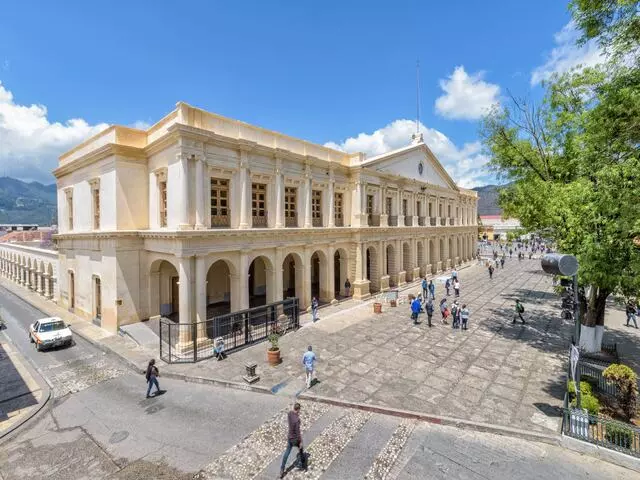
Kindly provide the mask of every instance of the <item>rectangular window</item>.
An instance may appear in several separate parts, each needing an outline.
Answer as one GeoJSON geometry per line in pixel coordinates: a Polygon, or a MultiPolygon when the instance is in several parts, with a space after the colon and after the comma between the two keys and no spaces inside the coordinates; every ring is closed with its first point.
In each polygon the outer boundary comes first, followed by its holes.
{"type": "Polygon", "coordinates": [[[390,215],[392,214],[392,198],[390,197],[386,197],[385,200],[385,214],[390,215]]]}
{"type": "Polygon", "coordinates": [[[266,185],[262,184],[252,183],[252,217],[266,217],[266,185]]]}
{"type": "Polygon", "coordinates": [[[229,226],[229,181],[225,179],[210,178],[210,207],[211,227],[220,227],[229,226]]]}
{"type": "Polygon", "coordinates": [[[285,187],[285,218],[296,218],[297,214],[296,203],[297,189],[294,187],[285,187]]]}
{"type": "Polygon", "coordinates": [[[344,218],[343,213],[343,193],[334,193],[334,207],[335,223],[340,227],[342,222],[344,218]]]}
{"type": "Polygon", "coordinates": [[[95,293],[94,291],[95,299],[95,318],[100,319],[101,317],[101,283],[100,278],[96,277],[95,280],[95,293]]]}
{"type": "Polygon", "coordinates": [[[409,215],[408,214],[408,204],[407,199],[403,199],[402,202],[402,214],[405,216],[409,215]]]}
{"type": "Polygon", "coordinates": [[[429,217],[433,217],[432,206],[433,206],[431,202],[428,205],[429,217]]]}
{"type": "Polygon", "coordinates": [[[419,201],[417,202],[416,203],[416,208],[417,216],[422,217],[422,205],[420,201],[419,201]]]}
{"type": "Polygon", "coordinates": [[[366,213],[369,214],[373,214],[374,196],[372,195],[367,195],[366,204],[366,213]]]}
{"type": "Polygon", "coordinates": [[[72,231],[74,227],[74,218],[73,193],[68,191],[67,195],[67,199],[68,219],[68,228],[71,232],[72,231]]]}
{"type": "Polygon", "coordinates": [[[312,190],[312,219],[322,219],[322,191],[316,190],[312,190]]]}
{"type": "Polygon", "coordinates": [[[97,188],[92,191],[93,195],[93,203],[94,223],[94,229],[100,229],[100,192],[97,188]]]}
{"type": "Polygon", "coordinates": [[[167,181],[160,181],[158,185],[159,195],[159,199],[160,227],[162,228],[167,227],[167,181]]]}

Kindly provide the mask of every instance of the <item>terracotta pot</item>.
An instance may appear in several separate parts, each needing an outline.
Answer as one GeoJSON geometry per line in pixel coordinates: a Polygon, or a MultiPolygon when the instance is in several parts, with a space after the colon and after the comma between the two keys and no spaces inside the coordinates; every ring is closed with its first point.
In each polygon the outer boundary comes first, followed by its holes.
{"type": "Polygon", "coordinates": [[[374,313],[378,314],[382,313],[382,304],[377,302],[373,303],[374,313]]]}
{"type": "Polygon", "coordinates": [[[281,363],[280,349],[274,350],[269,350],[271,349],[267,350],[267,355],[268,363],[271,365],[277,365],[281,363]]]}

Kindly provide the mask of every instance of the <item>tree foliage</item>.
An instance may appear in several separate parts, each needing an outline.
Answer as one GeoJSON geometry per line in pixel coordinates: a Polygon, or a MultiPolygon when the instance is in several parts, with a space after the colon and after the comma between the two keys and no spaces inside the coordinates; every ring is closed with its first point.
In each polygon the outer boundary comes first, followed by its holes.
{"type": "Polygon", "coordinates": [[[640,71],[638,60],[630,54],[638,50],[640,35],[637,15],[639,2],[626,0],[574,0],[570,5],[576,25],[583,30],[583,41],[596,39],[611,53],[608,62],[598,67],[574,71],[554,78],[547,84],[544,101],[539,105],[513,96],[509,104],[498,107],[485,118],[481,132],[484,145],[492,159],[489,165],[504,179],[514,183],[501,191],[499,202],[507,216],[518,217],[525,229],[544,233],[555,241],[560,251],[576,255],[580,263],[579,279],[582,290],[583,323],[590,326],[603,324],[605,302],[611,292],[620,291],[629,297],[640,292],[640,251],[633,241],[640,233],[640,71]]]}

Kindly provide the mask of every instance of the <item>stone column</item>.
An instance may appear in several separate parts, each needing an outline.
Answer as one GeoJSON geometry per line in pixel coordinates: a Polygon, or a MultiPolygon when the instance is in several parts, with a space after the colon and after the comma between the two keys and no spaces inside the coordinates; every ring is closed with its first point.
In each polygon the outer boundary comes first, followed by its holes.
{"type": "Polygon", "coordinates": [[[360,179],[356,179],[354,193],[352,197],[352,204],[351,208],[352,210],[351,214],[352,220],[351,224],[355,227],[361,227],[361,220],[362,204],[361,206],[362,198],[362,190],[363,186],[360,179]]]}
{"type": "Polygon", "coordinates": [[[366,277],[366,250],[361,242],[356,242],[356,259],[355,280],[352,284],[353,290],[353,298],[358,299],[370,297],[369,288],[370,281],[366,277]]]}
{"type": "Polygon", "coordinates": [[[275,261],[274,270],[275,280],[274,284],[275,292],[275,301],[283,300],[283,262],[284,256],[283,251],[283,247],[276,247],[275,252],[275,261]]]}
{"type": "Polygon", "coordinates": [[[197,157],[196,160],[196,176],[195,180],[196,184],[196,229],[205,229],[205,205],[204,182],[204,158],[197,157]]]}
{"type": "MultiPolygon", "coordinates": [[[[184,257],[178,257],[179,269],[179,322],[182,324],[192,324],[195,319],[192,308],[193,296],[193,256],[186,256],[184,257]]],[[[179,332],[179,343],[183,347],[187,347],[193,339],[193,333],[191,329],[182,325],[179,332]]]]}
{"type": "Polygon", "coordinates": [[[44,280],[44,294],[45,298],[50,299],[52,298],[51,285],[51,276],[47,273],[43,274],[44,280]]]}
{"type": "Polygon", "coordinates": [[[244,250],[240,252],[238,291],[237,296],[239,300],[238,309],[241,310],[249,309],[249,284],[248,280],[249,276],[249,252],[244,250]]]}
{"type": "Polygon", "coordinates": [[[304,213],[305,211],[304,220],[304,228],[310,228],[313,226],[312,221],[312,182],[311,167],[307,164],[305,168],[305,198],[304,213]]]}
{"type": "MultiPolygon", "coordinates": [[[[326,290],[325,295],[326,299],[332,303],[337,303],[337,300],[335,298],[335,260],[334,262],[335,249],[334,245],[330,244],[328,250],[327,269],[327,278],[325,282],[325,286],[326,290]]],[[[341,287],[339,284],[339,290],[341,287]]]]}
{"type": "Polygon", "coordinates": [[[197,329],[197,340],[198,344],[202,343],[208,340],[206,328],[207,310],[207,276],[205,255],[197,255],[195,259],[195,314],[196,322],[198,322],[197,329]]]}
{"type": "Polygon", "coordinates": [[[412,211],[411,213],[413,218],[412,219],[412,226],[417,227],[418,225],[418,213],[417,196],[415,192],[411,192],[411,207],[412,211]]]}
{"type": "Polygon", "coordinates": [[[386,186],[382,185],[381,184],[380,191],[379,207],[380,213],[380,227],[388,227],[388,219],[389,213],[385,212],[386,190],[386,186]]]}
{"type": "Polygon", "coordinates": [[[398,201],[397,199],[398,207],[398,213],[397,217],[398,221],[398,226],[403,228],[404,224],[404,220],[403,203],[403,191],[400,187],[398,190],[398,201]]]}
{"type": "Polygon", "coordinates": [[[282,173],[282,160],[276,157],[275,182],[275,200],[276,204],[275,213],[275,228],[284,228],[284,189],[282,173]]]}
{"type": "Polygon", "coordinates": [[[179,202],[178,229],[190,229],[189,218],[189,159],[187,155],[183,153],[178,154],[180,165],[180,180],[179,185],[180,191],[179,198],[179,202]]]}
{"type": "Polygon", "coordinates": [[[36,291],[39,295],[43,295],[43,291],[42,278],[43,280],[42,274],[43,273],[38,270],[36,270],[36,291]]]}
{"type": "Polygon", "coordinates": [[[329,228],[333,228],[335,225],[335,180],[333,170],[332,168],[330,171],[330,176],[328,194],[329,198],[328,199],[328,204],[329,208],[328,215],[328,220],[327,224],[329,228]]]}
{"type": "Polygon", "coordinates": [[[250,201],[249,197],[251,188],[249,184],[248,165],[248,151],[242,149],[240,152],[239,172],[240,186],[240,218],[239,229],[246,229],[250,227],[249,210],[250,201]]]}

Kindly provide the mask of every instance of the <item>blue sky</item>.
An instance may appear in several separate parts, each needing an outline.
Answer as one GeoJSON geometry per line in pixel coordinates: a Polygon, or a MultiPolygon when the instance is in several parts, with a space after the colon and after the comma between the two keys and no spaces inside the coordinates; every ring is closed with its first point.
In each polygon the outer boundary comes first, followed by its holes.
{"type": "Polygon", "coordinates": [[[181,2],[12,2],[0,9],[0,174],[49,182],[59,154],[109,124],[142,125],[155,123],[181,100],[211,111],[322,144],[373,154],[408,144],[415,113],[415,62],[421,60],[421,117],[426,141],[455,179],[467,187],[492,181],[482,167],[487,160],[478,143],[478,119],[490,104],[502,100],[508,91],[538,99],[542,92],[539,80],[578,63],[594,63],[600,54],[593,46],[575,47],[567,6],[562,0],[540,0],[536,2],[460,1],[441,2],[249,1],[222,2],[185,0],[181,2]]]}

